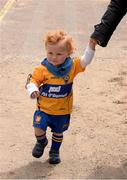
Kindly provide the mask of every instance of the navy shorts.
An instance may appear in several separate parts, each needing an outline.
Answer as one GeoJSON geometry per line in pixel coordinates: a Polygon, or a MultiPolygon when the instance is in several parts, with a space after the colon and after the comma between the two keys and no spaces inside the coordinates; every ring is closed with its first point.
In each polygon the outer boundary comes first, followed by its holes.
{"type": "Polygon", "coordinates": [[[68,129],[70,122],[70,114],[64,115],[50,115],[46,113],[39,110],[38,110],[36,111],[35,111],[33,119],[33,124],[34,128],[39,128],[45,131],[47,130],[47,127],[50,127],[52,132],[58,133],[62,133],[66,130],[68,129]]]}

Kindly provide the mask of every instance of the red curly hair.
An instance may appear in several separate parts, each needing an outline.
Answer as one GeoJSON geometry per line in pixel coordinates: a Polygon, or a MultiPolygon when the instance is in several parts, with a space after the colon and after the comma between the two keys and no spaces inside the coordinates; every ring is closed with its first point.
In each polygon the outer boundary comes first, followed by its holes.
{"type": "Polygon", "coordinates": [[[70,36],[63,30],[52,30],[48,32],[47,33],[44,39],[45,46],[48,44],[56,44],[61,41],[64,41],[65,42],[65,46],[69,55],[70,55],[74,52],[76,48],[75,49],[75,44],[71,36],[70,36]]]}

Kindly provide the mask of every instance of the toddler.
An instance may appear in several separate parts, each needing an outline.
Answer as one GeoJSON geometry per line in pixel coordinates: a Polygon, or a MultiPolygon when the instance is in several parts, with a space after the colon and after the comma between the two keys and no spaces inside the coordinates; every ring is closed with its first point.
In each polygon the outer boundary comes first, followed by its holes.
{"type": "Polygon", "coordinates": [[[70,122],[70,115],[72,111],[73,95],[73,91],[72,87],[73,85],[73,81],[77,74],[85,71],[86,67],[91,61],[94,55],[96,43],[95,39],[90,39],[89,43],[84,52],[83,56],[74,58],[72,60],[71,56],[75,50],[75,46],[72,37],[62,30],[52,30],[54,31],[49,31],[46,35],[44,40],[46,53],[46,57],[44,58],[39,66],[35,68],[33,74],[29,76],[26,86],[29,94],[32,99],[37,99],[37,107],[33,119],[33,125],[37,141],[33,149],[32,154],[34,157],[39,158],[43,155],[44,150],[48,143],[48,140],[46,136],[47,127],[51,127],[52,136],[52,140],[51,147],[49,153],[49,164],[56,164],[61,162],[60,155],[60,147],[62,143],[63,139],[63,132],[68,129],[70,122]]]}

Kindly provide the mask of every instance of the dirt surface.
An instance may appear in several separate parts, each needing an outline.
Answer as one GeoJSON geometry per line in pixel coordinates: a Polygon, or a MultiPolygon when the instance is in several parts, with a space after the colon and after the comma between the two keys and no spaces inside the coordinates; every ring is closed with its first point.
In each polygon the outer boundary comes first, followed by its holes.
{"type": "MultiPolygon", "coordinates": [[[[56,166],[48,164],[47,160],[51,142],[51,134],[49,129],[48,132],[49,143],[42,158],[36,159],[31,156],[31,151],[34,145],[35,141],[32,125],[32,118],[35,107],[35,101],[30,100],[24,86],[26,78],[28,73],[32,72],[34,66],[38,65],[44,56],[44,48],[42,42],[42,38],[46,31],[52,29],[64,29],[70,33],[74,38],[77,44],[77,50],[76,55],[82,54],[87,44],[90,34],[93,30],[93,25],[99,22],[101,16],[104,12],[109,1],[103,0],[49,0],[17,0],[10,11],[3,20],[0,26],[0,42],[1,47],[0,52],[0,179],[41,179],[45,178],[50,179],[107,179],[127,179],[127,62],[127,35],[126,31],[127,23],[127,16],[123,19],[106,48],[97,47],[96,54],[92,63],[87,69],[85,73],[80,74],[75,80],[74,85],[74,110],[72,114],[70,127],[64,136],[64,141],[61,148],[61,156],[62,162],[56,166]]],[[[0,1],[0,6],[1,10],[6,1],[0,1]]]]}

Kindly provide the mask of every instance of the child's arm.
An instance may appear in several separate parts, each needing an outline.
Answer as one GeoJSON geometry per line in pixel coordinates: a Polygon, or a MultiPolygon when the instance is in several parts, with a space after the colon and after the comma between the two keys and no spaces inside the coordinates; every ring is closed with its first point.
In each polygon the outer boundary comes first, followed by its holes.
{"type": "Polygon", "coordinates": [[[28,85],[27,83],[27,89],[28,93],[32,99],[34,99],[38,97],[39,97],[40,94],[39,91],[38,87],[33,83],[29,83],[28,85]]]}
{"type": "Polygon", "coordinates": [[[87,65],[91,63],[92,60],[95,53],[95,47],[97,43],[97,41],[93,39],[90,39],[87,47],[86,48],[84,53],[82,57],[81,58],[81,63],[82,67],[86,67],[87,65]]]}
{"type": "Polygon", "coordinates": [[[32,75],[30,73],[28,76],[26,86],[25,86],[28,92],[28,93],[32,99],[34,99],[38,97],[39,97],[40,93],[39,92],[39,87],[43,80],[43,76],[42,71],[40,67],[37,68],[36,67],[32,75]]]}
{"type": "Polygon", "coordinates": [[[97,40],[95,39],[90,38],[89,43],[89,47],[93,50],[95,50],[95,48],[97,44],[97,40]]]}

